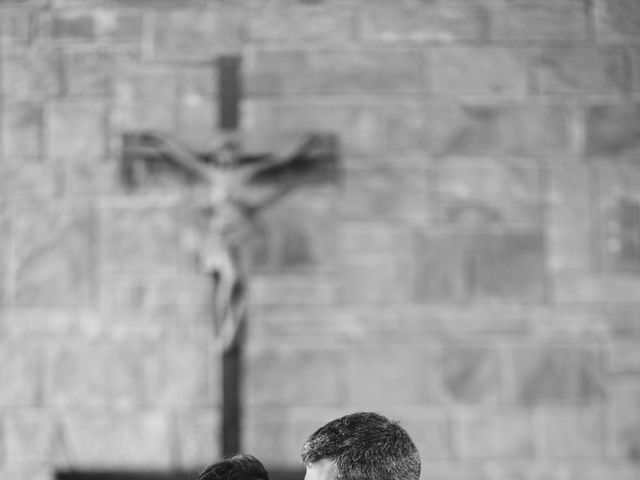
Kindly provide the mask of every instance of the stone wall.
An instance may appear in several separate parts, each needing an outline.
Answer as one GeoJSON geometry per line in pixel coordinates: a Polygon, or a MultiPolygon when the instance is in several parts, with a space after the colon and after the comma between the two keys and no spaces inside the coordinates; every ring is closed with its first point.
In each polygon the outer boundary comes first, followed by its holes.
{"type": "Polygon", "coordinates": [[[267,212],[247,253],[253,260],[252,299],[244,388],[244,449],[261,457],[269,467],[297,467],[300,443],[321,423],[346,412],[371,408],[401,420],[418,443],[423,459],[423,479],[638,479],[640,475],[640,45],[640,4],[634,0],[236,0],[0,0],[0,479],[51,480],[55,469],[192,469],[218,456],[219,365],[213,345],[209,280],[197,272],[189,226],[193,211],[177,185],[126,193],[117,178],[121,132],[148,127],[171,132],[195,148],[210,147],[218,133],[215,58],[226,54],[243,55],[242,137],[247,150],[271,151],[298,140],[305,131],[335,131],[341,138],[343,174],[339,185],[298,191],[267,212]]]}

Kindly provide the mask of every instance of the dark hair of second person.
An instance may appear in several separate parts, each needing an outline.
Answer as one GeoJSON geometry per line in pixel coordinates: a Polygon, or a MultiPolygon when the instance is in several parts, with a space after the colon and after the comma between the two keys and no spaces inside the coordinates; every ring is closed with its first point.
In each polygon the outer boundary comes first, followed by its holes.
{"type": "Polygon", "coordinates": [[[268,473],[263,464],[254,456],[247,454],[238,454],[228,458],[225,458],[206,467],[198,476],[196,480],[269,480],[268,473]]]}

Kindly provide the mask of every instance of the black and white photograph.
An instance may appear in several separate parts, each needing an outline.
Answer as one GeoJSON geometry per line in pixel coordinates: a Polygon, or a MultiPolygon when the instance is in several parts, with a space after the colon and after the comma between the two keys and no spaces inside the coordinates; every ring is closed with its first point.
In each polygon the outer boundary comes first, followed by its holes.
{"type": "Polygon", "coordinates": [[[0,0],[0,480],[640,480],[640,0],[0,0]]]}

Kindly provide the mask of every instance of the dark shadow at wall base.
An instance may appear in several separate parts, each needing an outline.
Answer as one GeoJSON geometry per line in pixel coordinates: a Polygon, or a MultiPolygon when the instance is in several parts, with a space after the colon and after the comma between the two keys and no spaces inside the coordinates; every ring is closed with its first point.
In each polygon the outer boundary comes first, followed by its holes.
{"type": "MultiPolygon", "coordinates": [[[[193,480],[197,478],[199,471],[116,471],[99,471],[84,471],[58,472],[55,477],[56,480],[193,480]]],[[[269,469],[270,480],[304,480],[304,469],[290,469],[276,468],[274,469],[269,469]]]]}
{"type": "Polygon", "coordinates": [[[172,471],[168,472],[146,471],[74,471],[72,472],[60,472],[56,474],[55,480],[191,480],[197,477],[198,472],[193,472],[172,471]]]}

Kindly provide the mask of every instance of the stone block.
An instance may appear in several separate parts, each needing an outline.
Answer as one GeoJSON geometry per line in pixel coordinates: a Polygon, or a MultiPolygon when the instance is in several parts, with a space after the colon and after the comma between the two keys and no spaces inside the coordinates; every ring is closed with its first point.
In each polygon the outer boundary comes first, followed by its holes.
{"type": "Polygon", "coordinates": [[[53,105],[49,116],[49,129],[47,137],[48,155],[57,158],[77,158],[81,159],[92,158],[102,158],[107,154],[106,139],[106,112],[105,105],[101,102],[60,102],[53,105]]]}
{"type": "Polygon", "coordinates": [[[94,15],[90,12],[85,10],[61,10],[52,12],[50,18],[47,18],[44,25],[47,30],[49,35],[55,39],[66,40],[92,41],[96,39],[96,23],[94,15]]]}
{"type": "Polygon", "coordinates": [[[94,243],[93,242],[94,228],[91,209],[87,205],[79,204],[71,205],[64,202],[54,203],[43,200],[34,200],[17,203],[13,219],[14,248],[13,255],[15,291],[12,301],[20,305],[34,306],[75,305],[87,305],[93,296],[95,258],[93,256],[94,243]]]}
{"type": "Polygon", "coordinates": [[[466,105],[434,105],[432,115],[439,121],[431,123],[428,134],[431,138],[431,149],[435,155],[446,155],[467,154],[480,155],[501,150],[500,139],[500,119],[504,114],[498,108],[490,106],[466,105]]]}
{"type": "Polygon", "coordinates": [[[161,276],[153,273],[148,275],[132,274],[103,276],[100,283],[100,310],[107,318],[113,318],[112,323],[133,328],[143,325],[153,325],[167,329],[173,325],[185,328],[189,326],[202,326],[212,329],[212,306],[211,281],[208,276],[200,275],[161,276]]]}
{"type": "Polygon", "coordinates": [[[480,346],[445,345],[442,350],[442,354],[438,361],[438,365],[442,370],[442,378],[444,389],[453,401],[466,404],[493,403],[501,401],[505,392],[505,388],[500,363],[499,352],[496,348],[480,346]]]}
{"type": "Polygon", "coordinates": [[[640,34],[640,5],[636,2],[632,0],[596,0],[594,9],[596,22],[596,31],[599,39],[605,41],[635,40],[640,34]]]}
{"type": "Polygon", "coordinates": [[[336,227],[335,212],[327,200],[320,198],[317,191],[298,191],[287,199],[285,203],[269,210],[261,216],[258,235],[262,236],[260,244],[253,252],[253,264],[256,268],[265,270],[329,268],[335,261],[336,250],[334,233],[336,227]]]}
{"type": "Polygon", "coordinates": [[[448,103],[433,105],[431,109],[433,117],[428,135],[431,139],[431,152],[436,155],[471,155],[475,156],[489,154],[532,155],[536,156],[566,153],[571,145],[571,112],[567,107],[559,105],[519,104],[503,104],[493,105],[448,103]]]}
{"type": "Polygon", "coordinates": [[[46,306],[31,307],[19,306],[8,306],[4,312],[4,332],[12,338],[25,339],[35,335],[47,335],[58,338],[65,334],[88,335],[95,335],[99,327],[99,319],[97,313],[89,308],[71,308],[63,305],[54,307],[46,306]]]}
{"type": "Polygon", "coordinates": [[[425,169],[395,168],[381,167],[383,168],[349,169],[344,170],[344,185],[338,203],[338,211],[341,217],[351,219],[425,219],[432,215],[433,208],[429,203],[430,189],[428,173],[425,169]]]}
{"type": "Polygon", "coordinates": [[[458,419],[458,441],[459,455],[465,460],[494,459],[517,459],[524,460],[532,458],[535,454],[534,424],[531,412],[524,410],[505,410],[498,412],[478,412],[461,415],[458,419]]]}
{"type": "Polygon", "coordinates": [[[50,164],[34,163],[7,162],[3,167],[0,167],[0,197],[13,198],[20,200],[26,197],[34,198],[43,197],[52,197],[60,191],[61,181],[60,171],[50,164]]]}
{"type": "Polygon", "coordinates": [[[411,277],[407,274],[410,270],[411,254],[411,238],[408,230],[393,222],[357,222],[349,221],[341,225],[339,242],[340,270],[339,280],[342,299],[349,303],[382,304],[386,302],[406,301],[410,297],[411,277]]]}
{"type": "Polygon", "coordinates": [[[39,350],[35,345],[23,342],[18,343],[3,341],[0,345],[0,358],[2,366],[0,370],[0,381],[4,387],[0,391],[0,405],[4,407],[17,407],[32,406],[41,400],[42,370],[42,358],[39,350]]]}
{"type": "Polygon", "coordinates": [[[585,458],[593,459],[602,458],[605,453],[605,422],[602,409],[598,408],[578,409],[572,407],[565,409],[543,409],[539,417],[542,425],[542,440],[546,455],[552,458],[585,458]]]}
{"type": "Polygon", "coordinates": [[[589,275],[584,272],[561,272],[556,274],[554,279],[555,283],[554,301],[561,303],[587,303],[592,304],[637,302],[640,285],[637,276],[610,274],[589,275]]]}
{"type": "Polygon", "coordinates": [[[210,61],[220,54],[239,52],[243,36],[244,20],[239,9],[233,5],[224,6],[218,3],[215,8],[197,9],[169,9],[157,12],[153,21],[153,59],[163,61],[210,61]]]}
{"type": "Polygon", "coordinates": [[[547,213],[546,244],[547,264],[551,272],[569,271],[580,272],[587,272],[591,265],[591,244],[592,194],[591,173],[589,167],[582,162],[562,162],[554,165],[548,169],[549,195],[547,213]]]}
{"type": "Polygon", "coordinates": [[[5,454],[9,464],[28,464],[45,463],[51,461],[55,454],[56,430],[56,422],[54,416],[42,409],[29,409],[16,411],[6,417],[4,422],[5,454]]]}
{"type": "MultiPolygon", "coordinates": [[[[142,339],[137,341],[119,342],[111,342],[103,347],[106,366],[99,368],[106,368],[106,393],[109,405],[126,408],[137,407],[155,406],[160,403],[159,398],[162,390],[172,379],[163,377],[165,367],[162,363],[163,359],[157,342],[142,339]]],[[[183,376],[189,376],[193,372],[186,370],[183,376]]]]}
{"type": "Polygon", "coordinates": [[[381,1],[371,2],[359,12],[360,27],[360,34],[363,40],[383,42],[413,41],[420,42],[428,41],[439,42],[472,41],[482,41],[487,38],[489,27],[489,15],[487,10],[484,6],[467,4],[454,6],[421,2],[415,0],[396,4],[391,4],[381,1]]]}
{"type": "Polygon", "coordinates": [[[470,298],[472,286],[471,281],[471,276],[473,256],[473,246],[474,238],[468,235],[443,232],[416,232],[412,249],[414,262],[412,271],[414,298],[418,301],[435,302],[439,301],[454,302],[464,301],[470,298]]]}
{"type": "Polygon", "coordinates": [[[120,167],[115,160],[108,160],[105,162],[96,162],[95,159],[87,159],[86,161],[78,160],[65,161],[61,169],[61,191],[64,195],[73,196],[101,196],[123,194],[124,190],[120,177],[120,167]]]}
{"type": "Polygon", "coordinates": [[[327,104],[320,108],[283,109],[281,121],[285,132],[289,131],[299,133],[303,131],[326,131],[334,133],[349,132],[349,135],[340,135],[341,143],[340,147],[343,155],[359,155],[376,154],[383,150],[384,128],[383,121],[378,111],[373,107],[362,105],[341,105],[331,106],[327,104]]]}
{"type": "Polygon", "coordinates": [[[546,308],[539,312],[530,305],[514,303],[495,303],[476,302],[453,304],[439,303],[415,306],[402,314],[397,320],[399,330],[432,334],[439,332],[455,335],[455,331],[464,335],[493,334],[504,335],[521,334],[527,331],[534,319],[546,318],[546,308]]]}
{"type": "Polygon", "coordinates": [[[536,3],[512,4],[503,8],[493,10],[491,18],[491,36],[492,40],[509,42],[520,41],[577,41],[589,39],[589,28],[586,10],[580,2],[575,2],[568,4],[547,4],[538,2],[536,3]]]}
{"type": "Polygon", "coordinates": [[[338,231],[339,241],[339,247],[346,259],[360,258],[365,259],[374,258],[381,254],[390,253],[397,249],[404,250],[409,247],[409,230],[405,228],[400,228],[395,222],[373,221],[350,221],[348,222],[342,222],[338,231]]]}
{"type": "Polygon", "coordinates": [[[88,406],[95,407],[108,405],[111,400],[109,371],[111,358],[107,346],[103,344],[92,344],[88,343],[77,345],[51,345],[46,354],[46,363],[47,367],[45,383],[45,398],[48,405],[74,407],[88,406]]]}
{"type": "Polygon", "coordinates": [[[488,298],[517,299],[527,301],[541,300],[545,293],[545,274],[543,240],[542,235],[537,233],[476,234],[472,233],[441,233],[417,234],[413,252],[415,260],[414,273],[414,292],[417,299],[432,301],[439,299],[450,301],[462,301],[472,296],[478,298],[488,298]]]}
{"type": "Polygon", "coordinates": [[[240,120],[243,132],[242,139],[242,144],[245,151],[250,152],[275,152],[290,151],[292,145],[296,144],[299,139],[296,134],[289,134],[287,138],[280,134],[277,126],[275,123],[280,116],[280,103],[272,101],[274,99],[261,99],[249,97],[244,100],[242,114],[240,120]]]}
{"type": "Polygon", "coordinates": [[[421,99],[415,98],[406,103],[399,100],[392,105],[385,106],[383,115],[385,134],[384,150],[387,155],[395,155],[405,153],[415,153],[422,155],[429,150],[432,143],[431,132],[432,125],[439,120],[436,115],[431,114],[431,106],[424,103],[421,99]]]}
{"type": "Polygon", "coordinates": [[[320,3],[316,5],[303,5],[292,2],[263,2],[251,6],[251,13],[247,19],[247,33],[249,40],[256,43],[265,42],[305,42],[340,43],[350,40],[353,36],[353,8],[347,4],[340,4],[333,2],[320,3]]]}
{"type": "Polygon", "coordinates": [[[3,120],[2,124],[3,132],[1,143],[5,157],[24,158],[40,158],[43,153],[43,148],[42,144],[43,136],[43,109],[41,104],[35,103],[22,103],[6,105],[3,109],[3,120]]]}
{"type": "Polygon", "coordinates": [[[636,312],[633,303],[629,304],[619,303],[621,304],[606,303],[599,305],[598,309],[594,310],[593,306],[589,306],[590,310],[598,313],[598,317],[605,331],[611,332],[613,340],[627,340],[634,341],[640,338],[640,325],[636,320],[636,312]]]}
{"type": "Polygon", "coordinates": [[[632,92],[636,92],[640,91],[640,48],[634,47],[630,47],[631,67],[631,88],[632,92]]]}
{"type": "Polygon", "coordinates": [[[177,434],[174,440],[173,449],[178,452],[178,463],[180,467],[189,470],[199,469],[211,463],[221,450],[219,430],[221,421],[218,414],[210,409],[204,410],[191,410],[187,412],[179,412],[175,419],[177,434]]]}
{"type": "Polygon", "coordinates": [[[142,204],[133,207],[106,205],[100,210],[101,256],[103,270],[109,272],[178,272],[185,261],[180,254],[179,219],[180,209],[172,206],[150,206],[142,204]]]}
{"type": "Polygon", "coordinates": [[[496,47],[455,47],[432,48],[430,52],[432,79],[431,89],[436,94],[452,95],[469,94],[489,94],[504,97],[521,97],[526,94],[528,87],[528,76],[526,58],[521,50],[496,47]]]}
{"type": "Polygon", "coordinates": [[[624,340],[622,339],[612,344],[609,354],[611,365],[611,369],[614,374],[630,374],[632,375],[640,373],[640,344],[636,341],[628,339],[624,340]]]}
{"type": "Polygon", "coordinates": [[[631,86],[631,80],[628,69],[629,59],[626,50],[619,46],[590,47],[576,46],[561,46],[553,45],[540,50],[532,59],[532,66],[534,79],[537,90],[543,94],[583,94],[612,93],[628,91],[631,86]]]}
{"type": "Polygon", "coordinates": [[[34,47],[27,49],[17,48],[3,53],[1,59],[3,67],[1,73],[1,92],[8,96],[22,99],[28,97],[29,99],[55,96],[62,91],[62,83],[60,63],[60,55],[53,49],[41,47],[34,47]]]}
{"type": "Polygon", "coordinates": [[[490,228],[502,225],[511,225],[528,229],[537,228],[541,220],[541,206],[531,203],[519,203],[497,205],[484,201],[457,200],[439,205],[439,212],[438,221],[444,224],[466,229],[471,228],[490,228]]]}
{"type": "Polygon", "coordinates": [[[308,132],[329,132],[333,133],[348,132],[350,134],[341,136],[341,153],[345,156],[379,155],[384,148],[385,120],[381,109],[373,105],[338,102],[301,103],[297,101],[278,102],[266,101],[250,101],[243,113],[246,134],[245,144],[248,151],[279,151],[283,144],[296,145],[308,132]]]}
{"type": "Polygon", "coordinates": [[[539,156],[546,156],[566,153],[571,151],[573,142],[573,113],[570,108],[560,104],[542,105],[523,105],[514,106],[503,118],[501,143],[505,145],[504,149],[508,152],[516,154],[539,156]]]}
{"type": "Polygon", "coordinates": [[[176,132],[179,138],[193,149],[197,151],[209,151],[213,146],[219,122],[215,94],[217,87],[213,68],[182,68],[177,81],[177,101],[176,132]]]}
{"type": "Polygon", "coordinates": [[[336,405],[344,402],[348,395],[348,371],[344,368],[346,360],[343,353],[337,349],[304,349],[292,347],[273,348],[258,347],[247,350],[246,355],[247,374],[245,382],[247,404],[261,407],[291,405],[336,405]]]}
{"type": "Polygon", "coordinates": [[[585,134],[586,138],[585,153],[590,156],[598,156],[633,155],[640,151],[640,104],[636,102],[628,102],[623,104],[613,105],[595,105],[586,107],[585,116],[585,134]]]}
{"type": "Polygon", "coordinates": [[[601,352],[595,348],[566,345],[541,346],[522,347],[510,352],[510,360],[515,382],[515,398],[519,403],[527,405],[556,404],[583,405],[597,402],[601,400],[605,387],[605,377],[602,363],[601,352]]]}
{"type": "Polygon", "coordinates": [[[30,24],[30,16],[28,11],[21,10],[10,11],[3,11],[3,15],[0,19],[0,41],[12,45],[24,45],[28,42],[31,29],[30,24]]]}
{"type": "Polygon", "coordinates": [[[195,342],[175,341],[162,345],[161,360],[161,384],[158,402],[165,406],[178,407],[197,406],[201,407],[214,405],[219,402],[221,393],[221,363],[218,355],[214,355],[215,351],[212,339],[205,339],[195,342]]]}
{"type": "Polygon", "coordinates": [[[626,275],[628,279],[637,279],[637,274],[640,270],[640,252],[637,235],[637,226],[640,221],[638,217],[640,209],[637,193],[640,183],[640,170],[635,162],[617,161],[619,162],[603,161],[594,163],[593,175],[595,188],[593,215],[593,221],[597,223],[598,229],[593,240],[594,247],[594,267],[606,273],[626,275]]]}
{"type": "MultiPolygon", "coordinates": [[[[267,231],[261,232],[260,239],[252,250],[252,264],[255,269],[267,271],[288,268],[293,269],[298,268],[313,267],[313,255],[311,251],[310,236],[306,226],[287,222],[281,220],[270,224],[267,231]]],[[[273,214],[269,220],[274,221],[273,214]]]]}
{"type": "Polygon", "coordinates": [[[632,464],[620,461],[606,462],[599,461],[596,459],[594,460],[577,462],[565,468],[559,467],[556,468],[556,476],[566,475],[570,475],[570,478],[592,480],[602,480],[614,477],[621,480],[637,480],[637,468],[632,464]]]}
{"type": "MultiPolygon", "coordinates": [[[[259,308],[253,308],[251,312],[251,337],[259,344],[270,339],[280,339],[284,334],[294,336],[301,341],[307,341],[316,335],[328,335],[343,334],[345,339],[351,336],[359,337],[363,332],[374,332],[381,328],[388,316],[377,317],[372,314],[361,313],[348,309],[337,309],[332,305],[326,306],[275,306],[259,308]]],[[[253,341],[249,339],[247,344],[252,345],[253,341]]]]}
{"type": "Polygon", "coordinates": [[[482,298],[515,299],[525,301],[541,301],[545,298],[546,288],[546,274],[544,240],[542,233],[515,233],[479,235],[476,239],[473,262],[472,287],[476,296],[482,298]]]}
{"type": "Polygon", "coordinates": [[[604,160],[591,162],[593,167],[590,172],[592,176],[592,183],[594,187],[594,203],[596,203],[596,211],[604,206],[609,206],[614,205],[622,199],[634,199],[640,187],[640,167],[634,159],[613,161],[610,159],[602,159],[604,160]]]}
{"type": "MultiPolygon", "coordinates": [[[[0,200],[0,310],[5,306],[8,287],[7,277],[10,247],[11,233],[11,229],[9,220],[8,203],[1,199],[0,200]]],[[[0,329],[4,328],[4,321],[0,320],[0,329]]],[[[2,178],[2,170],[0,170],[0,178],[2,178]]]]}
{"type": "Polygon", "coordinates": [[[572,336],[591,335],[595,337],[609,331],[613,333],[618,327],[614,327],[614,322],[610,326],[607,319],[606,307],[601,310],[593,305],[559,305],[551,303],[545,306],[534,307],[530,305],[522,305],[529,314],[524,317],[528,322],[532,332],[538,334],[560,336],[568,335],[572,336]]]}
{"type": "Polygon", "coordinates": [[[636,274],[640,273],[640,238],[638,234],[640,227],[640,202],[630,199],[623,198],[606,208],[603,214],[604,223],[603,228],[604,232],[602,240],[602,268],[607,271],[636,274]]]}
{"type": "Polygon", "coordinates": [[[635,389],[626,389],[624,390],[612,391],[611,399],[609,405],[609,411],[612,420],[611,431],[612,435],[613,453],[615,457],[620,458],[628,462],[637,463],[640,458],[640,393],[635,389]]]}
{"type": "Polygon", "coordinates": [[[400,347],[382,345],[378,347],[362,347],[351,349],[349,357],[349,370],[351,377],[349,383],[351,393],[350,398],[352,403],[382,406],[397,405],[420,405],[438,403],[442,401],[442,393],[439,387],[440,379],[435,360],[438,351],[434,348],[406,346],[400,347]],[[398,372],[406,372],[400,376],[398,372]]]}
{"type": "Polygon", "coordinates": [[[99,48],[92,47],[90,48],[68,48],[63,51],[61,60],[63,72],[62,75],[65,95],[91,95],[100,96],[105,95],[110,92],[110,76],[113,69],[112,57],[106,50],[99,48]]]}
{"type": "Polygon", "coordinates": [[[396,94],[417,93],[423,89],[426,75],[425,55],[410,49],[363,49],[343,48],[339,49],[323,49],[309,53],[309,61],[315,81],[315,89],[317,93],[324,94],[366,93],[375,94],[392,93],[396,94]]]}
{"type": "Polygon", "coordinates": [[[269,49],[259,48],[257,49],[249,50],[246,62],[246,91],[248,95],[253,96],[309,94],[314,91],[314,79],[309,60],[309,52],[301,49],[292,50],[284,49],[269,49]]]}
{"type": "Polygon", "coordinates": [[[266,274],[262,273],[253,277],[251,281],[251,297],[253,304],[258,306],[277,305],[317,306],[333,304],[337,301],[338,295],[335,279],[328,275],[304,273],[290,273],[266,274]]]}
{"type": "Polygon", "coordinates": [[[102,411],[95,412],[81,409],[66,413],[61,422],[63,444],[59,448],[66,453],[65,461],[77,468],[105,469],[109,468],[132,469],[167,469],[173,467],[173,457],[170,450],[173,435],[170,424],[170,418],[166,412],[155,410],[144,410],[125,413],[106,412],[102,411]]]}
{"type": "Polygon", "coordinates": [[[178,78],[176,74],[169,69],[157,67],[145,67],[124,62],[121,68],[116,71],[114,81],[114,102],[111,122],[118,131],[153,129],[168,131],[173,131],[176,126],[175,112],[177,107],[178,78]]]}
{"type": "Polygon", "coordinates": [[[541,223],[543,194],[542,183],[543,176],[542,169],[533,162],[525,164],[518,162],[493,160],[494,159],[449,159],[438,167],[435,173],[437,188],[438,206],[441,211],[440,219],[446,223],[461,226],[486,226],[503,224],[525,226],[531,228],[539,227],[541,223]]]}
{"type": "Polygon", "coordinates": [[[15,464],[15,465],[10,464],[0,467],[0,476],[14,480],[51,480],[51,467],[46,465],[15,464]]]}
{"type": "Polygon", "coordinates": [[[104,9],[97,6],[92,9],[95,25],[95,31],[98,38],[114,41],[137,41],[141,39],[143,32],[144,12],[140,10],[130,10],[104,9]]]}
{"type": "Polygon", "coordinates": [[[410,252],[398,251],[396,252],[381,252],[374,257],[369,257],[346,259],[342,262],[338,283],[340,301],[349,304],[374,304],[383,305],[389,303],[405,302],[411,295],[411,277],[406,273],[411,271],[410,266],[410,252]]]}
{"type": "Polygon", "coordinates": [[[420,92],[424,86],[426,71],[425,56],[415,50],[405,49],[386,49],[358,48],[336,49],[327,47],[313,51],[278,49],[261,49],[253,51],[249,61],[248,88],[250,93],[259,95],[276,94],[307,94],[384,93],[393,92],[405,93],[420,92]]]}

